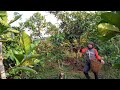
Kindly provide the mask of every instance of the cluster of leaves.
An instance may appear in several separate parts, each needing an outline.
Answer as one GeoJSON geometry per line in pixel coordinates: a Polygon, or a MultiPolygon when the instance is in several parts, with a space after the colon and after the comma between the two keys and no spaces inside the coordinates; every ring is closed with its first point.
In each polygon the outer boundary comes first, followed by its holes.
{"type": "Polygon", "coordinates": [[[108,48],[106,49],[105,47],[106,54],[104,55],[106,55],[110,58],[108,59],[112,61],[110,62],[114,65],[113,66],[118,68],[120,67],[119,56],[119,47],[120,49],[119,45],[119,41],[120,27],[120,20],[119,22],[120,17],[120,13],[119,11],[116,11],[112,12],[107,12],[103,13],[100,15],[102,20],[101,19],[99,26],[98,24],[99,35],[99,39],[104,42],[105,45],[103,45],[108,48]],[[106,45],[109,41],[109,46],[106,45]]]}
{"type": "Polygon", "coordinates": [[[63,44],[64,38],[64,34],[55,34],[57,35],[53,35],[50,37],[53,45],[57,47],[58,45],[58,47],[61,46],[62,42],[63,44]]]}
{"type": "MultiPolygon", "coordinates": [[[[22,70],[23,73],[22,74],[26,72],[31,73],[37,73],[31,68],[29,67],[32,67],[39,62],[41,61],[37,59],[39,58],[37,57],[41,56],[34,51],[34,50],[36,46],[40,43],[40,40],[36,40],[33,42],[31,38],[25,31],[20,29],[20,28],[15,27],[11,27],[11,24],[20,18],[21,16],[20,14],[15,12],[14,15],[14,19],[9,22],[7,20],[8,16],[7,18],[7,12],[5,11],[1,11],[0,14],[0,21],[1,25],[0,28],[1,39],[0,41],[3,42],[3,48],[4,62],[6,70],[7,74],[8,72],[7,77],[8,77],[12,75],[16,76],[16,75],[18,76],[17,72],[18,73],[22,70]]],[[[18,78],[23,78],[21,77],[20,77],[18,78]]]]}
{"type": "Polygon", "coordinates": [[[49,12],[55,15],[57,19],[61,21],[59,27],[60,30],[59,31],[63,33],[64,33],[65,37],[65,41],[64,43],[69,41],[71,50],[74,45],[74,41],[76,40],[79,48],[81,46],[79,45],[84,45],[84,43],[86,43],[91,40],[92,41],[98,41],[96,40],[98,39],[94,38],[98,36],[97,32],[96,28],[97,30],[97,25],[100,21],[101,20],[99,15],[103,12],[97,12],[93,13],[89,12],[90,13],[82,11],[66,12],[68,11],[64,12],[62,11],[56,12],[58,11],[54,12],[56,11],[52,12],[53,11],[49,12]]]}

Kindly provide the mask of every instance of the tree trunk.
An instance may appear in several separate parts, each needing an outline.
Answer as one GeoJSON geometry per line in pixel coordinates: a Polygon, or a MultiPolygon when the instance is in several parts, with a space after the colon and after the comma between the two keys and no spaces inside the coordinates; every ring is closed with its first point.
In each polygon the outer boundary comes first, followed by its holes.
{"type": "Polygon", "coordinates": [[[77,41],[78,45],[78,49],[80,49],[81,45],[80,47],[80,37],[77,41]]]}
{"type": "Polygon", "coordinates": [[[70,43],[70,52],[73,52],[73,45],[74,44],[70,43]]]}
{"type": "Polygon", "coordinates": [[[2,49],[2,43],[0,41],[0,71],[1,79],[6,79],[5,71],[3,62],[2,49]]]}
{"type": "Polygon", "coordinates": [[[78,53],[80,49],[80,39],[81,38],[77,39],[78,44],[76,56],[77,66],[79,61],[79,57],[78,53]]]}
{"type": "Polygon", "coordinates": [[[61,69],[60,62],[60,60],[58,60],[58,65],[59,69],[61,69]]]}
{"type": "Polygon", "coordinates": [[[76,53],[76,63],[78,64],[79,59],[78,58],[78,53],[76,53]]]}

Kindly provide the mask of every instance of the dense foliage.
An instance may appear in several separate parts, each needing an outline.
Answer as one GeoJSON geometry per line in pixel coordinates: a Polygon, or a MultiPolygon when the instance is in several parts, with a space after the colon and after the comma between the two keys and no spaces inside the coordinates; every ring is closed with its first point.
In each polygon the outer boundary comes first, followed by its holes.
{"type": "Polygon", "coordinates": [[[17,27],[12,27],[11,24],[15,22],[23,16],[16,12],[14,14],[14,19],[9,22],[8,21],[8,16],[6,11],[0,11],[0,40],[3,44],[3,48],[4,62],[7,78],[12,79],[40,79],[44,78],[51,79],[58,79],[61,72],[64,72],[66,75],[65,79],[79,78],[83,79],[84,78],[83,73],[75,72],[73,73],[74,70],[82,72],[81,71],[81,69],[84,63],[84,62],[83,58],[79,58],[79,52],[80,48],[85,47],[89,41],[93,41],[95,43],[95,47],[99,52],[100,55],[103,56],[106,64],[104,66],[101,73],[103,74],[102,78],[119,78],[119,72],[117,71],[120,67],[120,60],[119,62],[120,57],[119,52],[120,54],[120,34],[119,36],[120,30],[120,12],[118,11],[111,12],[103,11],[90,12],[84,11],[73,11],[69,12],[65,11],[52,11],[46,12],[55,16],[60,23],[59,22],[58,26],[46,21],[45,17],[40,14],[39,12],[35,13],[29,18],[24,22],[18,23],[21,24],[17,27]],[[26,30],[31,31],[31,35],[27,34],[26,30]],[[49,36],[44,38],[44,34],[49,36]],[[116,71],[114,74],[111,72],[116,71]],[[76,66],[76,62],[77,60],[77,64],[76,66]]]}

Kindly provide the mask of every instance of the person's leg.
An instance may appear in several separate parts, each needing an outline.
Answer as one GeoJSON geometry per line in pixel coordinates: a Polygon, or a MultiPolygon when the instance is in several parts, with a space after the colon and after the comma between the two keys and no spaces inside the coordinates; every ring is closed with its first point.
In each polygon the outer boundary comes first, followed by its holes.
{"type": "Polygon", "coordinates": [[[98,73],[94,72],[93,71],[95,79],[98,79],[98,73]]]}
{"type": "Polygon", "coordinates": [[[84,71],[83,71],[87,79],[90,79],[90,77],[88,73],[90,69],[90,63],[88,62],[86,62],[86,64],[84,68],[84,71]]]}

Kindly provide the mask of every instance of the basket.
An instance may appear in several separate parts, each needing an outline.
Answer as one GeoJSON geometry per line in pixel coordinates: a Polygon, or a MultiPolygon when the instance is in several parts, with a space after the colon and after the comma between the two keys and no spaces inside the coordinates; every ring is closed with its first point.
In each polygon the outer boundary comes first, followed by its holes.
{"type": "Polygon", "coordinates": [[[102,63],[97,60],[91,60],[91,68],[92,72],[98,73],[101,69],[103,64],[100,64],[102,63]]]}

